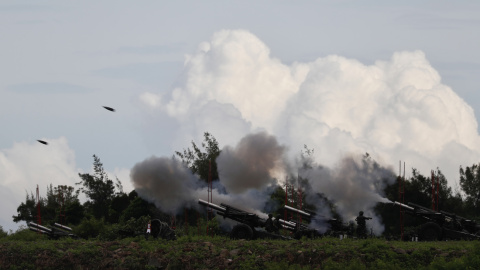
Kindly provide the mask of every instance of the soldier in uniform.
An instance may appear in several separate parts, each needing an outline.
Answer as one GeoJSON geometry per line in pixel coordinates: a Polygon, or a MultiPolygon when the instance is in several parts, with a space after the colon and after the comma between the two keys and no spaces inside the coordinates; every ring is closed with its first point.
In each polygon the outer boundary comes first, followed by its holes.
{"type": "Polygon", "coordinates": [[[273,232],[274,230],[274,226],[272,218],[273,216],[274,215],[270,214],[269,213],[268,218],[265,223],[265,230],[268,232],[273,232]]]}
{"type": "Polygon", "coordinates": [[[151,221],[150,219],[147,225],[147,229],[145,234],[145,238],[147,241],[151,233],[151,221]]]}
{"type": "Polygon", "coordinates": [[[365,217],[363,211],[360,211],[359,214],[355,220],[357,223],[357,236],[360,238],[366,238],[367,234],[366,224],[366,220],[369,220],[373,218],[369,217],[365,217]]]}

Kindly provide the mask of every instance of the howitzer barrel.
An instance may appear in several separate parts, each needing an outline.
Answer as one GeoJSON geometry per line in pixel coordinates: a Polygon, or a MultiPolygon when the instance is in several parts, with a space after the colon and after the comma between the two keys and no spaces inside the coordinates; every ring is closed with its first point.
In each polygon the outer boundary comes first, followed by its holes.
{"type": "Polygon", "coordinates": [[[198,202],[200,204],[213,209],[221,212],[225,212],[226,210],[226,208],[220,206],[203,200],[201,199],[199,199],[198,202]]]}
{"type": "Polygon", "coordinates": [[[54,226],[60,229],[66,230],[68,231],[72,231],[72,228],[56,223],[54,223],[54,226]]]}
{"type": "Polygon", "coordinates": [[[311,218],[312,215],[311,214],[301,210],[291,207],[287,205],[284,205],[285,209],[292,211],[296,213],[300,214],[305,217],[311,218]]]}
{"type": "Polygon", "coordinates": [[[286,227],[290,228],[294,228],[296,227],[296,223],[284,220],[283,219],[279,219],[280,224],[286,227]]]}
{"type": "Polygon", "coordinates": [[[414,208],[410,206],[403,204],[399,202],[393,201],[392,203],[395,205],[397,205],[403,208],[407,209],[411,211],[414,211],[414,208]]]}
{"type": "Polygon", "coordinates": [[[42,230],[34,227],[29,227],[29,230],[40,233],[45,234],[49,234],[49,232],[45,231],[42,230]]]}
{"type": "Polygon", "coordinates": [[[34,222],[30,222],[29,224],[28,222],[29,227],[32,227],[39,230],[45,231],[47,233],[52,233],[52,230],[48,228],[35,223],[34,222]]]}

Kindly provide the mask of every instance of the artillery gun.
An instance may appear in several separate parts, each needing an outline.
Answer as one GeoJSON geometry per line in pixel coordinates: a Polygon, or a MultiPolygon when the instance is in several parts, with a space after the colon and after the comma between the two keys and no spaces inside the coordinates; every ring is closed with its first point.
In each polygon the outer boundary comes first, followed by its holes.
{"type": "Polygon", "coordinates": [[[154,219],[151,224],[152,226],[152,235],[155,239],[159,237],[166,240],[176,240],[176,238],[175,231],[170,228],[167,223],[163,222],[158,219],[154,219]]]}
{"type": "Polygon", "coordinates": [[[417,231],[420,241],[452,240],[460,240],[458,239],[473,240],[475,239],[480,240],[480,225],[476,221],[443,211],[435,211],[410,202],[406,205],[395,201],[391,203],[398,206],[404,211],[410,215],[424,219],[427,223],[422,224],[417,231]]]}
{"type": "Polygon", "coordinates": [[[49,228],[38,224],[33,222],[29,222],[27,225],[30,230],[33,231],[43,234],[47,235],[50,239],[57,239],[63,237],[79,238],[78,237],[78,236],[72,233],[71,234],[72,230],[73,229],[67,226],[56,223],[54,223],[52,227],[49,228]]]}
{"type": "Polygon", "coordinates": [[[325,226],[329,228],[323,233],[316,229],[310,227],[305,224],[298,221],[294,221],[290,220],[289,222],[295,224],[294,229],[295,234],[295,239],[299,239],[304,236],[310,238],[314,238],[321,237],[326,235],[337,236],[342,236],[352,234],[351,230],[348,225],[343,224],[340,220],[336,219],[328,219],[324,217],[316,215],[312,212],[307,210],[306,211],[302,210],[286,205],[285,204],[284,208],[289,211],[296,213],[302,216],[302,219],[310,223],[312,222],[325,224],[325,226]]]}
{"type": "MultiPolygon", "coordinates": [[[[288,237],[280,236],[282,235],[267,232],[263,230],[259,230],[259,228],[265,228],[266,219],[262,218],[255,214],[248,212],[242,210],[226,204],[222,204],[218,205],[199,199],[198,203],[204,206],[215,210],[218,215],[238,222],[233,228],[229,236],[234,239],[246,239],[246,240],[262,238],[285,239],[289,239],[288,237]]],[[[291,231],[295,231],[295,223],[279,219],[280,224],[283,228],[291,231]]]]}

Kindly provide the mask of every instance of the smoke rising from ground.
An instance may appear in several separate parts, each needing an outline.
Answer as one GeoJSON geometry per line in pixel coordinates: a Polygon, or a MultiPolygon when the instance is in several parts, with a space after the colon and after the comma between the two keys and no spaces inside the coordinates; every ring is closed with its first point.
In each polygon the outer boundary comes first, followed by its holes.
{"type": "MultiPolygon", "coordinates": [[[[374,233],[378,234],[382,233],[384,229],[381,218],[375,215],[373,208],[380,202],[389,202],[389,200],[383,197],[383,191],[388,184],[394,183],[396,177],[393,171],[389,168],[385,168],[373,161],[368,157],[355,157],[349,156],[344,158],[332,169],[316,165],[302,170],[300,176],[308,180],[307,197],[307,201],[316,205],[322,205],[318,201],[318,193],[322,194],[334,203],[336,211],[341,215],[344,221],[354,220],[360,211],[364,211],[366,215],[374,218],[368,222],[374,233]]],[[[320,208],[320,214],[325,215],[326,208],[320,208]]]]}
{"type": "MultiPolygon", "coordinates": [[[[273,186],[276,182],[273,176],[275,170],[281,169],[281,159],[283,155],[284,147],[279,145],[275,138],[265,133],[257,133],[244,137],[235,148],[226,146],[217,160],[217,166],[219,171],[220,181],[214,183],[212,190],[215,204],[226,203],[247,210],[260,213],[273,191],[273,186]]],[[[159,157],[151,157],[139,163],[132,168],[130,177],[134,188],[140,197],[155,204],[162,211],[173,214],[178,213],[185,207],[196,207],[198,198],[208,200],[207,196],[208,192],[206,182],[200,179],[195,175],[179,160],[173,158],[159,157]]]]}
{"type": "Polygon", "coordinates": [[[189,169],[185,167],[181,161],[174,159],[162,157],[151,157],[137,164],[131,169],[131,178],[134,188],[140,197],[155,204],[158,208],[167,213],[175,214],[183,207],[193,205],[194,201],[194,193],[198,186],[198,178],[191,173],[189,169]]]}
{"type": "Polygon", "coordinates": [[[219,168],[219,176],[221,182],[229,193],[238,194],[250,189],[261,190],[276,182],[274,179],[276,172],[283,170],[283,159],[285,147],[280,145],[275,137],[263,132],[259,133],[251,134],[242,138],[235,148],[228,146],[224,147],[220,155],[217,159],[217,163],[219,168]]]}
{"type": "MultiPolygon", "coordinates": [[[[383,232],[382,220],[376,216],[373,210],[377,203],[388,201],[381,195],[387,184],[392,184],[395,179],[395,175],[391,169],[382,167],[368,156],[358,157],[345,157],[333,168],[321,166],[314,162],[312,158],[304,155],[296,164],[287,165],[286,159],[287,153],[285,147],[280,145],[275,137],[264,132],[246,135],[235,147],[225,146],[217,159],[220,180],[215,182],[212,192],[215,204],[225,203],[264,216],[264,212],[271,212],[282,205],[269,205],[270,196],[280,183],[274,174],[286,174],[290,170],[291,179],[300,178],[303,191],[306,195],[306,201],[316,207],[317,217],[313,221],[313,226],[324,232],[328,227],[322,218],[332,218],[329,205],[325,198],[334,203],[335,209],[341,216],[344,221],[354,220],[359,211],[364,211],[366,215],[374,218],[369,224],[377,235],[383,232]],[[293,173],[290,168],[297,168],[293,173]],[[266,206],[273,207],[265,210],[266,206]]],[[[173,214],[178,213],[185,207],[196,207],[198,198],[208,200],[206,183],[195,175],[180,161],[174,158],[156,157],[151,157],[135,165],[131,171],[131,178],[133,185],[139,196],[153,203],[162,211],[173,214]]]]}

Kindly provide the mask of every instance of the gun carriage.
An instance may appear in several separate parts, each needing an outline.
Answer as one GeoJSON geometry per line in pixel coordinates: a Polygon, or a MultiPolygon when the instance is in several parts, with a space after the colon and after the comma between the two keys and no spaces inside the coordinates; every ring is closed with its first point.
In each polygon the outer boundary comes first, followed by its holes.
{"type": "MultiPolygon", "coordinates": [[[[233,220],[237,222],[230,233],[230,237],[234,239],[248,239],[246,240],[261,238],[288,239],[287,237],[265,231],[261,228],[265,228],[266,219],[260,217],[256,214],[245,211],[223,203],[218,205],[199,199],[197,203],[216,211],[216,214],[224,218],[233,220]]],[[[283,228],[291,231],[295,231],[295,223],[279,219],[280,224],[283,228]]]]}
{"type": "Polygon", "coordinates": [[[322,232],[299,221],[289,220],[289,222],[294,224],[294,235],[295,239],[299,239],[304,236],[311,238],[315,238],[324,236],[329,235],[333,236],[344,235],[352,234],[351,230],[348,225],[344,224],[338,219],[328,219],[324,217],[319,216],[312,212],[307,210],[302,210],[286,205],[285,204],[284,208],[289,211],[293,212],[302,216],[302,220],[304,220],[309,223],[312,223],[312,221],[326,227],[326,231],[322,232]]]}
{"type": "Polygon", "coordinates": [[[75,235],[76,234],[71,233],[73,229],[67,226],[56,223],[55,223],[50,227],[46,227],[33,222],[29,222],[27,225],[30,230],[33,231],[46,235],[51,239],[57,239],[63,237],[79,238],[75,235]]]}
{"type": "Polygon", "coordinates": [[[396,201],[392,204],[399,206],[401,210],[413,216],[423,218],[426,222],[421,225],[417,231],[417,235],[421,241],[452,240],[458,240],[462,239],[469,240],[480,239],[480,225],[476,221],[443,211],[435,211],[413,203],[409,203],[406,205],[396,201]]]}

